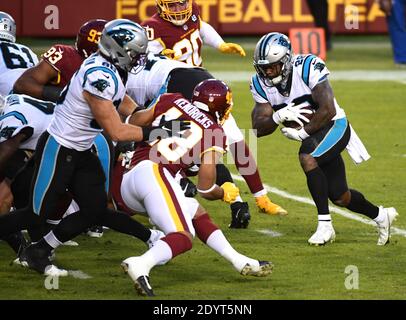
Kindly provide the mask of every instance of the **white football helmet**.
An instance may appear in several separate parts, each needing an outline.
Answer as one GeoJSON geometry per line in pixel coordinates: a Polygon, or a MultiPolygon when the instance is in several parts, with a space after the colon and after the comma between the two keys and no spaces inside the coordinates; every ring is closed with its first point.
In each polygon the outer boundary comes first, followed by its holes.
{"type": "Polygon", "coordinates": [[[291,73],[292,69],[293,54],[290,41],[286,35],[277,32],[273,32],[265,35],[260,39],[256,46],[254,53],[254,59],[253,63],[257,73],[267,86],[273,86],[286,83],[289,75],[291,73]],[[276,64],[282,64],[280,74],[272,78],[266,74],[266,69],[270,66],[276,64]]]}
{"type": "Polygon", "coordinates": [[[0,11],[0,41],[2,40],[9,41],[14,43],[16,40],[16,24],[12,16],[4,12],[0,11]]]}
{"type": "Polygon", "coordinates": [[[148,40],[146,30],[138,24],[126,19],[116,19],[107,23],[104,28],[98,45],[101,53],[111,59],[116,66],[125,71],[130,72],[133,68],[142,67],[145,62],[145,56],[147,52],[148,40]]]}

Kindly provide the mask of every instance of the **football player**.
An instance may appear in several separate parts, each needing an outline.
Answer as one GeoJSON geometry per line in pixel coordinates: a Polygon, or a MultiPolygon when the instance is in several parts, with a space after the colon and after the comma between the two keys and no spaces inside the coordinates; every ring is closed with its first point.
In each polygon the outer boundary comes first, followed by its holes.
{"type": "MultiPolygon", "coordinates": [[[[26,94],[39,99],[56,102],[61,92],[85,59],[98,50],[98,44],[101,33],[107,21],[102,19],[89,20],[81,26],[77,34],[74,46],[69,45],[55,44],[42,55],[42,60],[36,66],[25,71],[14,85],[13,92],[26,94]]],[[[96,139],[95,150],[99,150],[99,155],[102,159],[102,164],[107,177],[106,186],[109,189],[109,174],[110,170],[109,165],[112,152],[110,139],[101,135],[96,139]],[[101,154],[100,151],[107,151],[101,154]]],[[[103,226],[93,226],[87,232],[88,235],[94,237],[101,237],[103,234],[103,226]]],[[[59,213],[56,212],[54,216],[49,219],[53,224],[57,224],[60,219],[59,213]]],[[[69,212],[75,212],[77,205],[73,202],[69,212]]]]}
{"type": "Polygon", "coordinates": [[[254,53],[254,65],[256,72],[251,81],[251,90],[255,103],[252,113],[252,123],[259,137],[273,133],[280,124],[285,121],[295,121],[301,128],[284,127],[280,129],[285,137],[301,142],[299,150],[299,160],[307,179],[308,188],[316,205],[318,213],[318,228],[308,241],[312,245],[322,245],[335,240],[335,233],[332,223],[328,205],[329,198],[334,204],[365,215],[374,220],[377,224],[379,232],[378,245],[384,245],[389,242],[390,228],[397,214],[394,208],[378,207],[367,200],[362,193],[347,186],[344,162],[341,153],[346,147],[354,161],[359,162],[366,160],[370,157],[361,141],[351,127],[344,111],[337,103],[328,79],[330,73],[325,64],[321,59],[313,55],[300,55],[294,56],[289,38],[282,34],[274,32],[264,35],[257,44],[254,53]],[[302,108],[304,102],[315,110],[315,114],[310,120],[304,116],[308,111],[302,108]]]}
{"type": "Polygon", "coordinates": [[[74,46],[58,44],[53,45],[49,50],[42,55],[42,59],[38,65],[25,71],[14,85],[13,92],[25,94],[43,100],[56,102],[62,90],[68,83],[74,74],[79,68],[83,61],[98,49],[98,42],[102,31],[107,21],[100,19],[91,20],[82,25],[77,34],[76,41],[74,46]]]}
{"type": "MultiPolygon", "coordinates": [[[[30,205],[13,213],[0,217],[0,237],[15,231],[16,224],[21,225],[22,221],[27,222],[27,215],[33,224],[39,220],[43,223],[57,207],[60,199],[68,189],[80,207],[80,211],[67,216],[57,226],[38,242],[22,250],[20,257],[21,263],[41,273],[46,273],[55,268],[49,259],[52,250],[79,234],[86,228],[97,223],[116,229],[118,227],[146,242],[153,235],[150,231],[127,215],[107,208],[107,194],[105,188],[105,176],[99,159],[91,150],[94,140],[103,129],[114,141],[140,141],[148,139],[153,128],[142,128],[122,123],[116,108],[127,101],[124,83],[129,72],[142,61],[147,48],[147,37],[145,31],[141,26],[126,19],[118,19],[109,22],[104,28],[99,45],[100,51],[86,59],[62,93],[50,124],[38,141],[35,159],[35,172],[30,192],[30,205]]],[[[163,121],[162,126],[167,134],[177,133],[176,127],[172,130],[173,121],[163,121]]],[[[183,122],[175,121],[179,130],[189,128],[183,122]]]]}
{"type": "Polygon", "coordinates": [[[273,265],[269,262],[252,259],[237,252],[230,244],[220,229],[213,223],[205,209],[193,198],[187,198],[175,178],[178,171],[182,171],[195,164],[200,164],[197,187],[199,194],[207,200],[221,200],[230,203],[238,196],[239,190],[234,184],[227,182],[220,186],[216,184],[216,165],[226,149],[226,138],[221,125],[230,114],[233,103],[231,91],[224,82],[210,78],[195,86],[192,103],[178,93],[161,95],[150,109],[136,113],[129,119],[129,123],[140,125],[157,125],[163,117],[171,119],[181,119],[190,121],[190,129],[185,132],[182,137],[169,137],[150,141],[138,145],[133,156],[130,171],[124,174],[121,192],[124,201],[128,207],[138,212],[146,212],[150,218],[165,234],[153,247],[140,257],[131,257],[124,260],[122,266],[134,282],[139,293],[153,297],[154,293],[149,282],[149,272],[156,265],[167,261],[192,248],[192,240],[195,234],[207,245],[228,260],[241,275],[267,276],[271,271],[273,265]],[[145,181],[151,182],[145,185],[145,181]]]}
{"type": "Polygon", "coordinates": [[[4,12],[0,11],[0,75],[1,73],[0,82],[0,95],[7,96],[13,88],[14,83],[26,69],[32,67],[38,63],[38,57],[31,49],[24,45],[16,43],[16,24],[12,16],[4,12]]]}
{"type": "Polygon", "coordinates": [[[153,53],[161,53],[173,59],[185,62],[194,66],[202,66],[201,48],[204,43],[219,50],[224,53],[236,53],[245,56],[245,52],[240,45],[233,43],[225,43],[222,38],[211,25],[201,20],[198,6],[191,0],[156,0],[157,6],[157,12],[150,18],[140,24],[147,29],[149,40],[148,50],[153,53]]]}
{"type": "MultiPolygon", "coordinates": [[[[147,106],[162,93],[167,92],[175,93],[179,91],[186,98],[191,100],[194,87],[200,82],[206,79],[215,79],[207,70],[189,65],[182,62],[169,59],[161,55],[155,55],[151,53],[148,55],[145,68],[136,74],[130,74],[127,84],[127,92],[139,106],[147,106]]],[[[231,114],[223,125],[227,138],[227,142],[235,161],[237,167],[247,183],[255,198],[258,207],[260,211],[271,215],[284,215],[288,213],[278,205],[271,202],[267,195],[267,192],[263,186],[255,160],[252,156],[243,136],[231,114]]],[[[229,226],[232,228],[247,228],[250,217],[248,209],[248,204],[238,197],[235,202],[231,204],[231,222],[229,226]]],[[[223,164],[217,164],[217,183],[220,185],[227,181],[233,183],[233,180],[229,171],[223,164]]]]}

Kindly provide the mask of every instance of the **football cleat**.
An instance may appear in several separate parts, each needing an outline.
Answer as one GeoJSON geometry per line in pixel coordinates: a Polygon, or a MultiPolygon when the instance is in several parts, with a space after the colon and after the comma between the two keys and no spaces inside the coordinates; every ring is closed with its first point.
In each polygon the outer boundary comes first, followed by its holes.
{"type": "Polygon", "coordinates": [[[241,275],[249,275],[253,276],[262,277],[266,276],[272,273],[273,268],[273,264],[271,262],[265,261],[258,261],[260,265],[256,266],[251,265],[248,263],[246,264],[241,271],[241,275]]]}
{"type": "Polygon", "coordinates": [[[323,245],[329,242],[334,242],[335,238],[335,231],[332,225],[332,224],[323,223],[318,225],[316,232],[309,238],[308,243],[311,245],[320,246],[318,245],[323,245]]]}
{"type": "Polygon", "coordinates": [[[383,208],[381,205],[379,208],[379,212],[383,211],[385,215],[385,220],[381,223],[377,223],[378,225],[379,238],[378,239],[377,245],[386,245],[390,240],[390,228],[393,222],[397,218],[398,214],[395,208],[392,207],[388,208],[383,208]]]}
{"type": "Polygon", "coordinates": [[[146,296],[155,296],[152,288],[149,282],[149,273],[146,269],[142,264],[140,257],[131,257],[124,260],[121,265],[125,273],[127,273],[133,281],[135,288],[139,295],[146,296]]]}
{"type": "Polygon", "coordinates": [[[249,210],[248,203],[246,202],[236,202],[231,204],[231,223],[229,224],[229,228],[247,228],[250,218],[251,218],[249,210]]]}
{"type": "Polygon", "coordinates": [[[37,248],[33,245],[30,245],[22,250],[19,256],[20,264],[25,267],[27,267],[47,276],[51,275],[52,276],[67,276],[68,272],[64,269],[60,269],[51,263],[49,256],[49,252],[44,251],[37,248]]]}
{"type": "Polygon", "coordinates": [[[265,213],[269,215],[279,215],[283,216],[288,214],[288,213],[285,209],[278,205],[274,203],[269,199],[267,195],[263,195],[255,198],[257,206],[260,212],[265,213]]]}
{"type": "Polygon", "coordinates": [[[99,238],[103,236],[103,226],[94,226],[90,228],[86,232],[88,236],[96,238],[99,238]]]}
{"type": "Polygon", "coordinates": [[[150,249],[154,246],[157,241],[162,238],[166,236],[165,235],[161,230],[154,229],[150,229],[151,233],[151,235],[149,239],[148,239],[146,243],[150,249]]]}

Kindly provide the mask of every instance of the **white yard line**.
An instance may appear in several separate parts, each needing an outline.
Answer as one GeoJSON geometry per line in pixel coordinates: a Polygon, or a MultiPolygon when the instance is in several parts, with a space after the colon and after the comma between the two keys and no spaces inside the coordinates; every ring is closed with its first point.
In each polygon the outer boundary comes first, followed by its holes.
{"type": "Polygon", "coordinates": [[[77,279],[89,279],[93,277],[80,270],[68,270],[68,275],[73,277],[77,279]]]}
{"type": "MultiPolygon", "coordinates": [[[[330,80],[335,81],[395,81],[403,83],[406,83],[406,70],[358,70],[345,71],[339,70],[341,71],[333,71],[329,77],[330,80]]],[[[249,82],[251,78],[255,73],[254,69],[253,71],[242,71],[238,72],[232,71],[218,71],[212,72],[213,76],[219,79],[223,80],[227,82],[249,82]]]]}
{"type": "MultiPolygon", "coordinates": [[[[315,206],[315,205],[312,199],[305,197],[294,195],[271,186],[264,184],[267,191],[278,195],[279,196],[299,202],[310,205],[315,206]]],[[[376,223],[370,219],[364,218],[359,215],[354,214],[342,209],[335,206],[329,206],[330,211],[338,214],[346,218],[358,221],[365,224],[369,225],[376,226],[376,223]]],[[[391,226],[392,234],[397,234],[406,237],[406,230],[394,227],[391,226]]],[[[238,175],[232,174],[233,179],[240,181],[245,181],[242,177],[238,175]]]]}

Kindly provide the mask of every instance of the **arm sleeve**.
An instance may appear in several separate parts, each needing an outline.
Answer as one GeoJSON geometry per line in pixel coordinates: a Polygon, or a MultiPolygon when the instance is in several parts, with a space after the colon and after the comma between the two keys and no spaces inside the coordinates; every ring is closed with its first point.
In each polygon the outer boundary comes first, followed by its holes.
{"type": "Polygon", "coordinates": [[[113,71],[105,67],[97,67],[88,69],[85,73],[82,88],[92,94],[103,99],[109,100],[113,100],[118,91],[119,83],[117,77],[113,71]]]}
{"type": "Polygon", "coordinates": [[[222,38],[213,27],[209,24],[201,20],[201,23],[200,34],[204,43],[212,47],[217,48],[221,45],[220,44],[224,43],[224,41],[222,38]]]}

